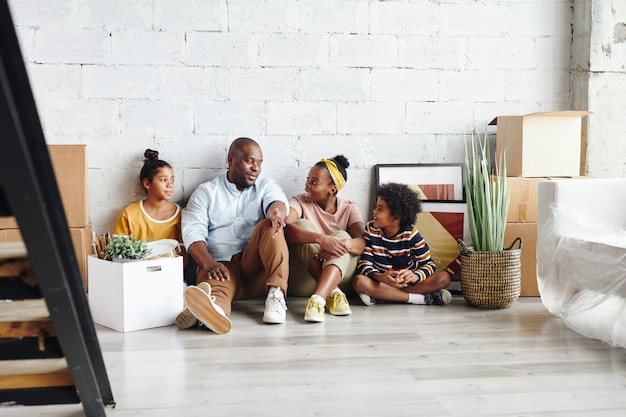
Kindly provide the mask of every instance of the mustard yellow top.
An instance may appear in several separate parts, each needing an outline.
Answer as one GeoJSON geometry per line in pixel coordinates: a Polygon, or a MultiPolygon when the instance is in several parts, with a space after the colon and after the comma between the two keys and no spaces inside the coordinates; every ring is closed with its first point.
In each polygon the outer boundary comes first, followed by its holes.
{"type": "Polygon", "coordinates": [[[114,230],[114,235],[132,235],[137,239],[141,239],[148,242],[163,239],[174,239],[180,242],[182,241],[181,232],[181,218],[182,208],[176,204],[176,211],[169,219],[159,220],[151,218],[144,209],[143,200],[130,204],[124,208],[119,217],[114,230]]]}

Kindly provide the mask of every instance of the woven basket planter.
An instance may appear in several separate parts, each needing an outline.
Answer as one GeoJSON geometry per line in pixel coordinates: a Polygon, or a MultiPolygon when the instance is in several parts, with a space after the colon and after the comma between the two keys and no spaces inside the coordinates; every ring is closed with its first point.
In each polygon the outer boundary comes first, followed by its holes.
{"type": "Polygon", "coordinates": [[[468,303],[476,307],[492,309],[505,308],[509,307],[520,296],[521,276],[521,261],[522,239],[518,236],[509,247],[501,251],[475,251],[466,247],[462,240],[458,241],[461,251],[461,291],[463,296],[468,303]],[[516,249],[512,249],[517,243],[519,247],[516,249]]]}

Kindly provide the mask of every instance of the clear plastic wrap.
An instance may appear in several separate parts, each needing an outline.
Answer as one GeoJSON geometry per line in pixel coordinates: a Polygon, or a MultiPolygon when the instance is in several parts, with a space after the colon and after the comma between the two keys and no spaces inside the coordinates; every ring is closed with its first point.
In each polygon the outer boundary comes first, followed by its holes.
{"type": "MultiPolygon", "coordinates": [[[[585,336],[601,340],[614,346],[626,347],[626,229],[617,226],[583,211],[578,211],[570,206],[554,202],[549,205],[551,213],[538,229],[537,256],[537,278],[542,301],[551,313],[560,317],[566,326],[585,336]]],[[[602,209],[598,206],[598,214],[601,215],[602,209]]]]}

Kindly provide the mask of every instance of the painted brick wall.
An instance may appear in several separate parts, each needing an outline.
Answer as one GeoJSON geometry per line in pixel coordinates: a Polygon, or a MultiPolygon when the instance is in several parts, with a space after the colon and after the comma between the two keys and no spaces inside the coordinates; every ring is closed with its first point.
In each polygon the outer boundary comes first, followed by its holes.
{"type": "Polygon", "coordinates": [[[111,230],[122,206],[141,197],[137,186],[143,151],[148,147],[161,151],[161,157],[173,165],[177,179],[176,200],[185,201],[197,185],[225,169],[225,152],[232,138],[250,136],[263,145],[266,173],[280,180],[288,196],[302,191],[309,167],[321,158],[341,153],[351,161],[348,183],[341,194],[358,202],[365,217],[369,219],[375,175],[374,166],[379,163],[413,163],[462,162],[464,154],[463,136],[476,125],[480,130],[497,115],[570,109],[570,56],[573,14],[570,0],[408,0],[404,1],[346,0],[42,0],[35,1],[11,0],[10,4],[48,143],[87,143],[91,222],[98,233],[111,230]]]}
{"type": "Polygon", "coordinates": [[[575,0],[573,55],[572,102],[578,108],[592,110],[593,114],[588,117],[587,131],[586,174],[593,177],[626,177],[626,143],[623,138],[626,133],[626,119],[623,115],[626,102],[626,2],[607,2],[599,0],[575,0]]]}

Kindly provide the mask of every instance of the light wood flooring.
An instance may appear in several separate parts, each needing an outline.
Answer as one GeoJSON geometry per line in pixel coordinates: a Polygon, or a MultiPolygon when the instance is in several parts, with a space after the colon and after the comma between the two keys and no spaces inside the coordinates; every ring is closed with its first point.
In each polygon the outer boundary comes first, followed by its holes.
{"type": "MultiPolygon", "coordinates": [[[[346,317],[327,316],[325,324],[313,324],[302,321],[305,298],[289,298],[287,322],[282,325],[265,325],[261,323],[262,299],[237,302],[232,316],[233,330],[223,337],[201,329],[181,331],[172,326],[127,333],[122,333],[96,326],[117,407],[107,409],[107,416],[191,417],[224,416],[522,416],[626,416],[626,350],[583,337],[564,327],[560,319],[548,313],[538,297],[520,298],[510,309],[486,310],[471,307],[457,295],[449,306],[381,305],[366,307],[352,300],[353,315],[346,317]]],[[[77,417],[84,415],[81,404],[64,405],[0,407],[0,417],[77,417]]]]}

